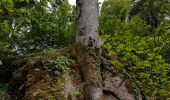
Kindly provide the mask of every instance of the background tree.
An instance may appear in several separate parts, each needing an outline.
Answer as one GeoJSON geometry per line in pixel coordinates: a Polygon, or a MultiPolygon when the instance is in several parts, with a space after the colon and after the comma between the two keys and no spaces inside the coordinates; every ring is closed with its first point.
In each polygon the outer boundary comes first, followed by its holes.
{"type": "Polygon", "coordinates": [[[75,33],[75,10],[74,12],[75,7],[69,5],[68,1],[66,0],[61,3],[61,1],[56,3],[59,4],[56,9],[53,5],[57,2],[52,0],[48,1],[44,0],[40,1],[28,0],[22,1],[4,0],[0,3],[1,5],[1,18],[0,16],[1,24],[1,31],[0,29],[1,37],[0,46],[2,51],[1,51],[0,55],[2,55],[1,57],[9,51],[16,55],[22,55],[26,53],[34,52],[39,51],[46,48],[46,49],[51,48],[60,48],[64,46],[66,46],[74,42],[76,40],[74,39],[75,33]]]}
{"type": "Polygon", "coordinates": [[[110,34],[114,34],[115,30],[120,27],[122,26],[117,24],[121,23],[119,22],[124,22],[126,18],[127,14],[128,15],[130,4],[130,0],[106,0],[108,1],[104,1],[102,6],[101,8],[101,12],[99,17],[100,23],[100,29],[101,33],[110,34]]]}

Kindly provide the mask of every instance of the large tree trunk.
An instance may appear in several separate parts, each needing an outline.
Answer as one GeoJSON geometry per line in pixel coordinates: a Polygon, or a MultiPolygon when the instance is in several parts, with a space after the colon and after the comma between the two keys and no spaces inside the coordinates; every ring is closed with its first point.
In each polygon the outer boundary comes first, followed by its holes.
{"type": "Polygon", "coordinates": [[[99,25],[98,16],[98,0],[77,0],[77,18],[76,35],[76,42],[80,42],[82,44],[86,46],[91,45],[89,46],[97,47],[98,49],[99,45],[99,35],[97,34],[99,25]]]}
{"type": "MultiPolygon", "coordinates": [[[[86,47],[90,47],[94,49],[99,48],[99,35],[97,34],[99,25],[98,16],[98,0],[77,0],[77,18],[76,35],[76,42],[79,43],[80,43],[86,47]]],[[[100,100],[102,96],[103,92],[102,91],[101,78],[102,80],[101,75],[100,67],[95,61],[94,63],[94,59],[88,60],[90,59],[83,59],[87,61],[84,62],[88,62],[88,64],[81,66],[84,79],[85,83],[86,83],[84,93],[85,91],[85,100],[100,100]]],[[[81,60],[83,55],[80,54],[82,53],[78,53],[81,60]]],[[[86,58],[90,58],[88,57],[83,57],[86,58]]],[[[79,52],[81,52],[80,50],[79,52]]]]}

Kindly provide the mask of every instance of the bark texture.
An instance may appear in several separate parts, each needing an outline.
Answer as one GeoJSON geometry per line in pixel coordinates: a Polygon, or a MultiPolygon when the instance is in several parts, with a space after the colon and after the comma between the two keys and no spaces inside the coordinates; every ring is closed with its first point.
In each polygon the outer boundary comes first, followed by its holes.
{"type": "MultiPolygon", "coordinates": [[[[87,47],[90,47],[94,49],[99,48],[99,35],[97,34],[98,32],[99,23],[98,18],[98,0],[78,0],[76,1],[77,5],[77,18],[76,35],[76,42],[87,47]]],[[[92,63],[87,63],[87,64],[82,66],[82,71],[85,82],[87,82],[87,84],[84,91],[86,96],[85,95],[85,100],[100,100],[101,96],[102,98],[103,91],[102,93],[101,80],[102,82],[100,67],[95,61],[94,59],[86,59],[90,57],[85,57],[89,55],[85,55],[84,58],[84,60],[79,60],[83,62],[94,62],[92,63]]],[[[82,55],[78,55],[79,59],[82,59],[82,55]]],[[[80,54],[82,53],[77,53],[80,54]]]]}
{"type": "Polygon", "coordinates": [[[77,18],[76,35],[76,42],[80,42],[83,45],[88,46],[88,45],[92,47],[97,47],[98,49],[99,45],[99,35],[97,34],[98,32],[99,23],[98,18],[98,0],[78,0],[76,1],[77,5],[77,18]]]}

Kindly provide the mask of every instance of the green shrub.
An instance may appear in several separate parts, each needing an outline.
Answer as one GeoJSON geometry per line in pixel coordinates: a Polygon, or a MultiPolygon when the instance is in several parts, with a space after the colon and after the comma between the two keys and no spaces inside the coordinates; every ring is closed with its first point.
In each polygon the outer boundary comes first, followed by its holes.
{"type": "Polygon", "coordinates": [[[46,71],[51,73],[55,75],[59,75],[63,73],[64,73],[64,71],[68,69],[70,64],[71,64],[72,61],[66,57],[61,54],[61,50],[55,49],[51,49],[49,50],[45,50],[39,53],[31,54],[28,56],[33,56],[37,58],[40,58],[42,60],[43,66],[46,71]]]}
{"type": "Polygon", "coordinates": [[[59,74],[64,73],[64,71],[68,69],[68,67],[70,64],[70,60],[63,56],[60,56],[55,59],[57,60],[50,60],[46,59],[48,60],[43,60],[43,67],[49,72],[51,72],[56,75],[61,75],[59,74]]]}
{"type": "Polygon", "coordinates": [[[159,54],[160,49],[161,51],[161,46],[159,47],[160,46],[155,47],[154,44],[154,37],[151,35],[143,36],[139,34],[135,34],[135,33],[144,31],[139,28],[141,30],[137,30],[137,28],[131,27],[136,25],[134,24],[138,24],[138,27],[143,27],[143,29],[147,29],[148,26],[145,26],[145,24],[139,23],[141,21],[138,21],[138,23],[134,23],[136,22],[135,20],[140,20],[135,18],[131,20],[131,22],[124,24],[123,29],[120,29],[116,30],[114,34],[110,35],[103,35],[102,37],[105,43],[104,46],[109,52],[111,56],[112,56],[116,59],[112,61],[113,66],[120,67],[126,70],[126,72],[131,76],[128,78],[133,79],[133,80],[142,90],[147,96],[153,98],[164,97],[168,97],[168,93],[167,88],[169,88],[170,84],[167,74],[168,72],[167,68],[168,69],[167,65],[162,57],[163,56],[159,54]]]}

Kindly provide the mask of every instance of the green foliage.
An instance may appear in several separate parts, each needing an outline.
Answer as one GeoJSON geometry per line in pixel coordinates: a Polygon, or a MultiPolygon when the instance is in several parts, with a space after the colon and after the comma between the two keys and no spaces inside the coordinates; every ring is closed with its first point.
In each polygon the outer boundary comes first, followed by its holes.
{"type": "MultiPolygon", "coordinates": [[[[166,89],[168,88],[168,84],[170,84],[168,81],[167,74],[168,70],[166,69],[168,68],[163,59],[162,60],[162,55],[158,54],[157,52],[158,52],[160,48],[158,47],[154,48],[152,40],[153,42],[154,37],[150,36],[142,36],[133,34],[136,30],[137,29],[132,30],[131,23],[135,24],[133,20],[129,23],[129,25],[123,27],[130,27],[125,30],[126,31],[118,30],[116,31],[119,33],[115,33],[111,36],[112,35],[103,35],[102,39],[106,42],[105,43],[104,47],[108,49],[110,52],[110,54],[116,58],[118,58],[111,63],[117,67],[121,67],[125,69],[137,83],[144,92],[146,94],[149,96],[168,96],[168,92],[166,89]]],[[[142,31],[139,28],[138,32],[142,31]]],[[[145,26],[144,24],[143,27],[145,26]]]]}
{"type": "Polygon", "coordinates": [[[60,50],[55,49],[52,49],[48,50],[43,50],[42,52],[28,55],[28,56],[37,57],[35,58],[40,58],[42,61],[43,66],[46,71],[54,75],[60,75],[64,73],[69,67],[69,65],[70,65],[72,61],[66,57],[62,55],[60,50]]]}
{"type": "Polygon", "coordinates": [[[67,71],[69,64],[70,66],[70,61],[66,58],[63,56],[58,57],[55,61],[49,60],[47,60],[43,61],[43,67],[49,72],[51,72],[56,75],[59,75],[65,72],[66,69],[67,71]]]}
{"type": "Polygon", "coordinates": [[[170,62],[170,51],[169,53],[170,49],[170,37],[169,39],[170,35],[170,29],[169,24],[170,26],[170,21],[169,20],[165,21],[163,24],[162,22],[160,26],[156,31],[158,36],[157,37],[157,45],[158,43],[161,48],[161,50],[159,51],[165,60],[167,64],[168,63],[170,62]]]}
{"type": "Polygon", "coordinates": [[[39,5],[35,5],[36,9],[34,8],[29,8],[28,11],[30,12],[30,16],[28,17],[27,18],[28,25],[24,26],[26,28],[28,27],[28,29],[22,32],[20,36],[18,42],[20,48],[21,46],[22,51],[34,52],[35,51],[50,48],[59,48],[65,46],[66,46],[74,41],[74,37],[75,31],[74,27],[75,21],[74,16],[75,16],[73,12],[70,12],[74,9],[68,4],[68,1],[67,0],[63,2],[58,6],[57,11],[52,11],[55,9],[53,8],[49,8],[47,11],[43,6],[39,5]],[[30,29],[29,27],[27,26],[30,26],[30,29]]]}
{"type": "Polygon", "coordinates": [[[113,34],[117,28],[121,28],[121,23],[119,22],[124,21],[125,21],[126,17],[128,13],[130,4],[130,0],[108,0],[104,2],[102,7],[101,10],[100,16],[99,16],[101,32],[107,34],[113,34]]]}
{"type": "Polygon", "coordinates": [[[8,33],[10,29],[10,25],[8,19],[9,21],[9,17],[12,15],[9,13],[13,13],[13,6],[14,8],[13,3],[13,1],[11,0],[4,0],[0,1],[0,16],[1,14],[0,19],[0,59],[2,59],[1,55],[2,56],[6,56],[4,55],[10,51],[9,45],[10,47],[10,44],[8,40],[8,37],[9,33],[8,33]]]}
{"type": "MultiPolygon", "coordinates": [[[[158,28],[153,28],[154,32],[151,32],[152,25],[150,24],[145,20],[139,16],[133,16],[130,20],[126,22],[122,20],[121,13],[116,13],[112,10],[109,9],[114,9],[114,10],[118,8],[117,6],[107,6],[109,5],[113,5],[118,4],[116,3],[121,1],[117,0],[114,0],[116,1],[112,2],[112,0],[107,0],[109,1],[104,1],[109,4],[103,6],[102,8],[106,10],[101,10],[100,19],[101,28],[100,29],[103,34],[101,38],[103,39],[104,43],[104,48],[105,48],[110,52],[108,53],[116,59],[112,61],[112,64],[116,67],[120,67],[124,69],[131,76],[127,76],[135,82],[148,98],[157,99],[161,97],[167,98],[169,97],[168,90],[170,83],[168,77],[168,69],[167,62],[170,63],[166,60],[169,57],[165,56],[169,54],[165,53],[165,49],[167,53],[169,50],[169,25],[170,25],[168,20],[164,20],[163,19],[158,28]],[[165,60],[163,59],[166,58],[165,60]]],[[[126,8],[128,10],[127,6],[123,3],[122,8],[126,8]]],[[[121,9],[117,10],[121,12],[121,9]]],[[[125,14],[126,17],[129,14],[125,14]]]]}
{"type": "MultiPolygon", "coordinates": [[[[154,27],[156,27],[160,25],[160,23],[164,21],[165,16],[169,16],[170,10],[170,4],[169,0],[139,0],[138,2],[134,3],[134,4],[131,8],[130,13],[131,16],[138,15],[150,25],[154,27]]],[[[136,1],[134,0],[133,0],[133,2],[136,1]]]]}
{"type": "MultiPolygon", "coordinates": [[[[40,2],[39,2],[32,0],[2,0],[4,1],[0,1],[0,15],[1,13],[0,20],[0,43],[5,45],[1,46],[0,47],[4,51],[6,51],[6,46],[10,47],[9,50],[13,51],[13,55],[19,54],[20,55],[27,53],[38,51],[49,48],[58,48],[66,46],[74,42],[75,32],[75,9],[74,5],[73,7],[69,5],[68,0],[61,2],[63,0],[59,0],[59,2],[56,2],[56,0],[40,0],[40,2]],[[51,6],[48,5],[51,4],[51,6]]],[[[4,52],[0,52],[2,56],[2,53],[4,56],[4,52]]]]}
{"type": "Polygon", "coordinates": [[[5,84],[1,83],[0,84],[0,99],[3,100],[9,100],[10,98],[8,88],[5,84]]]}
{"type": "Polygon", "coordinates": [[[130,4],[131,1],[129,0],[108,0],[104,2],[102,7],[101,10],[102,13],[101,13],[105,19],[112,18],[110,17],[115,17],[121,19],[121,20],[125,20],[126,16],[127,15],[129,10],[130,4]]]}

